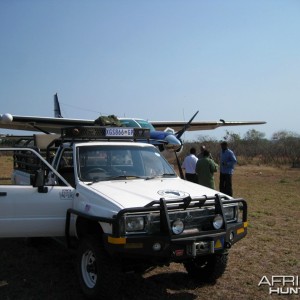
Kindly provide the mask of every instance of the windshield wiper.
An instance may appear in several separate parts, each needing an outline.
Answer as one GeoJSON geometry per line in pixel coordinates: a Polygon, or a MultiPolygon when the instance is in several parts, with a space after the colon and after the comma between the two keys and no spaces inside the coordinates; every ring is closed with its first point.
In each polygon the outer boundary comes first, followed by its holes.
{"type": "Polygon", "coordinates": [[[93,185],[91,184],[96,183],[102,181],[120,180],[125,179],[141,179],[144,177],[133,175],[119,175],[115,176],[99,177],[93,178],[92,182],[89,182],[88,185],[93,185]]]}
{"type": "Polygon", "coordinates": [[[97,177],[92,180],[92,182],[88,183],[88,185],[92,185],[94,183],[102,181],[119,180],[126,179],[124,180],[136,179],[140,179],[151,180],[156,178],[160,178],[175,177],[175,174],[173,173],[165,173],[158,175],[145,177],[141,176],[133,175],[122,175],[103,177],[97,177]]]}
{"type": "Polygon", "coordinates": [[[157,178],[162,178],[175,177],[175,174],[173,173],[163,173],[165,174],[161,174],[153,176],[146,177],[145,180],[149,180],[157,178]]]}
{"type": "Polygon", "coordinates": [[[160,176],[165,177],[174,177],[177,175],[173,173],[165,173],[160,176]]]}
{"type": "Polygon", "coordinates": [[[138,179],[143,178],[143,177],[135,175],[118,175],[116,176],[112,176],[104,178],[103,180],[111,180],[126,179],[138,179]]]}

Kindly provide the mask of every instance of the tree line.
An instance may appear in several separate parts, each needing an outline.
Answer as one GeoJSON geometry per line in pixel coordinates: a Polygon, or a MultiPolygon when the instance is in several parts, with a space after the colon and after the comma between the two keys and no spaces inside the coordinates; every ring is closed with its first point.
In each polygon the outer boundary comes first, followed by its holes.
{"type": "MultiPolygon", "coordinates": [[[[300,167],[300,135],[296,133],[288,131],[279,131],[274,133],[270,139],[266,139],[265,133],[252,129],[245,133],[243,137],[233,132],[226,131],[225,135],[222,140],[226,140],[229,144],[229,148],[234,151],[240,165],[250,164],[281,165],[289,165],[293,167],[300,167]]],[[[208,136],[202,136],[200,135],[196,141],[184,141],[185,146],[183,152],[182,161],[186,155],[188,155],[191,147],[195,147],[198,153],[200,151],[200,146],[203,145],[209,150],[217,163],[219,162],[220,146],[220,141],[208,136]]],[[[4,136],[0,138],[0,146],[12,146],[18,138],[12,136],[8,138],[4,136]]]]}
{"type": "MultiPolygon", "coordinates": [[[[265,133],[252,129],[245,133],[243,137],[233,132],[227,131],[223,139],[227,141],[230,149],[234,151],[240,165],[251,164],[278,165],[289,165],[292,167],[300,167],[300,135],[296,133],[288,131],[279,131],[274,133],[270,139],[266,139],[265,133]]],[[[203,145],[210,151],[217,163],[220,155],[220,141],[206,136],[199,136],[196,141],[185,141],[184,156],[188,155],[190,147],[195,147],[198,153],[200,150],[200,146],[203,145]]]]}

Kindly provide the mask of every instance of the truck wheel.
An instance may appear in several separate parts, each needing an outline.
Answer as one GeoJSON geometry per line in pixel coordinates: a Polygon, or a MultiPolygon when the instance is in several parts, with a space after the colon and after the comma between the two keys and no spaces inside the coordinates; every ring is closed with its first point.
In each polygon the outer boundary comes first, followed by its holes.
{"type": "Polygon", "coordinates": [[[119,288],[121,284],[121,273],[119,267],[105,251],[99,239],[90,236],[83,239],[79,245],[77,263],[77,267],[79,275],[79,280],[83,293],[90,299],[116,299],[117,297],[119,288]]]}
{"type": "Polygon", "coordinates": [[[215,282],[218,278],[222,276],[226,269],[228,258],[228,253],[224,253],[220,254],[216,254],[205,256],[199,256],[192,259],[183,263],[189,275],[195,279],[204,282],[211,282],[209,283],[215,282]]]}

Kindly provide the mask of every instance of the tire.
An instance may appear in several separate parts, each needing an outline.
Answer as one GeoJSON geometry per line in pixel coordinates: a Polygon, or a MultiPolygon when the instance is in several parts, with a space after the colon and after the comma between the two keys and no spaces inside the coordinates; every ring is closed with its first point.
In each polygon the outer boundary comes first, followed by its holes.
{"type": "Polygon", "coordinates": [[[221,254],[216,254],[205,256],[199,256],[192,259],[186,262],[184,262],[184,266],[190,276],[195,279],[202,282],[213,283],[222,276],[226,269],[228,260],[228,253],[225,252],[221,254]]]}
{"type": "Polygon", "coordinates": [[[87,298],[92,299],[118,299],[118,293],[121,282],[121,273],[120,268],[105,251],[103,246],[98,238],[90,236],[84,238],[80,243],[78,250],[77,267],[81,289],[87,298]]]}

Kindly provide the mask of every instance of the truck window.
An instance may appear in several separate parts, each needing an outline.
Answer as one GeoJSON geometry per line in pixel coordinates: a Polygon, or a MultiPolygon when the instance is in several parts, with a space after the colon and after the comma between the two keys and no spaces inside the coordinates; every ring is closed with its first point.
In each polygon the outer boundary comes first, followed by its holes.
{"type": "Polygon", "coordinates": [[[151,176],[149,177],[162,175],[166,173],[163,162],[163,160],[157,159],[157,155],[159,155],[155,152],[149,151],[143,151],[142,154],[142,159],[144,168],[145,176],[151,176]]]}
{"type": "MultiPolygon", "coordinates": [[[[64,149],[62,153],[59,160],[57,170],[64,179],[74,187],[75,187],[75,178],[73,160],[73,152],[71,148],[69,149],[64,149]]],[[[62,183],[59,179],[58,182],[60,184],[62,183]]]]}
{"type": "Polygon", "coordinates": [[[1,151],[0,154],[0,167],[1,171],[0,180],[0,184],[3,185],[12,184],[12,177],[14,168],[13,153],[12,151],[1,151]]]}
{"type": "Polygon", "coordinates": [[[0,149],[0,166],[1,170],[0,183],[2,185],[34,185],[36,178],[38,172],[43,172],[45,176],[48,171],[49,171],[47,167],[39,157],[33,152],[29,150],[4,150],[0,149]]]}

